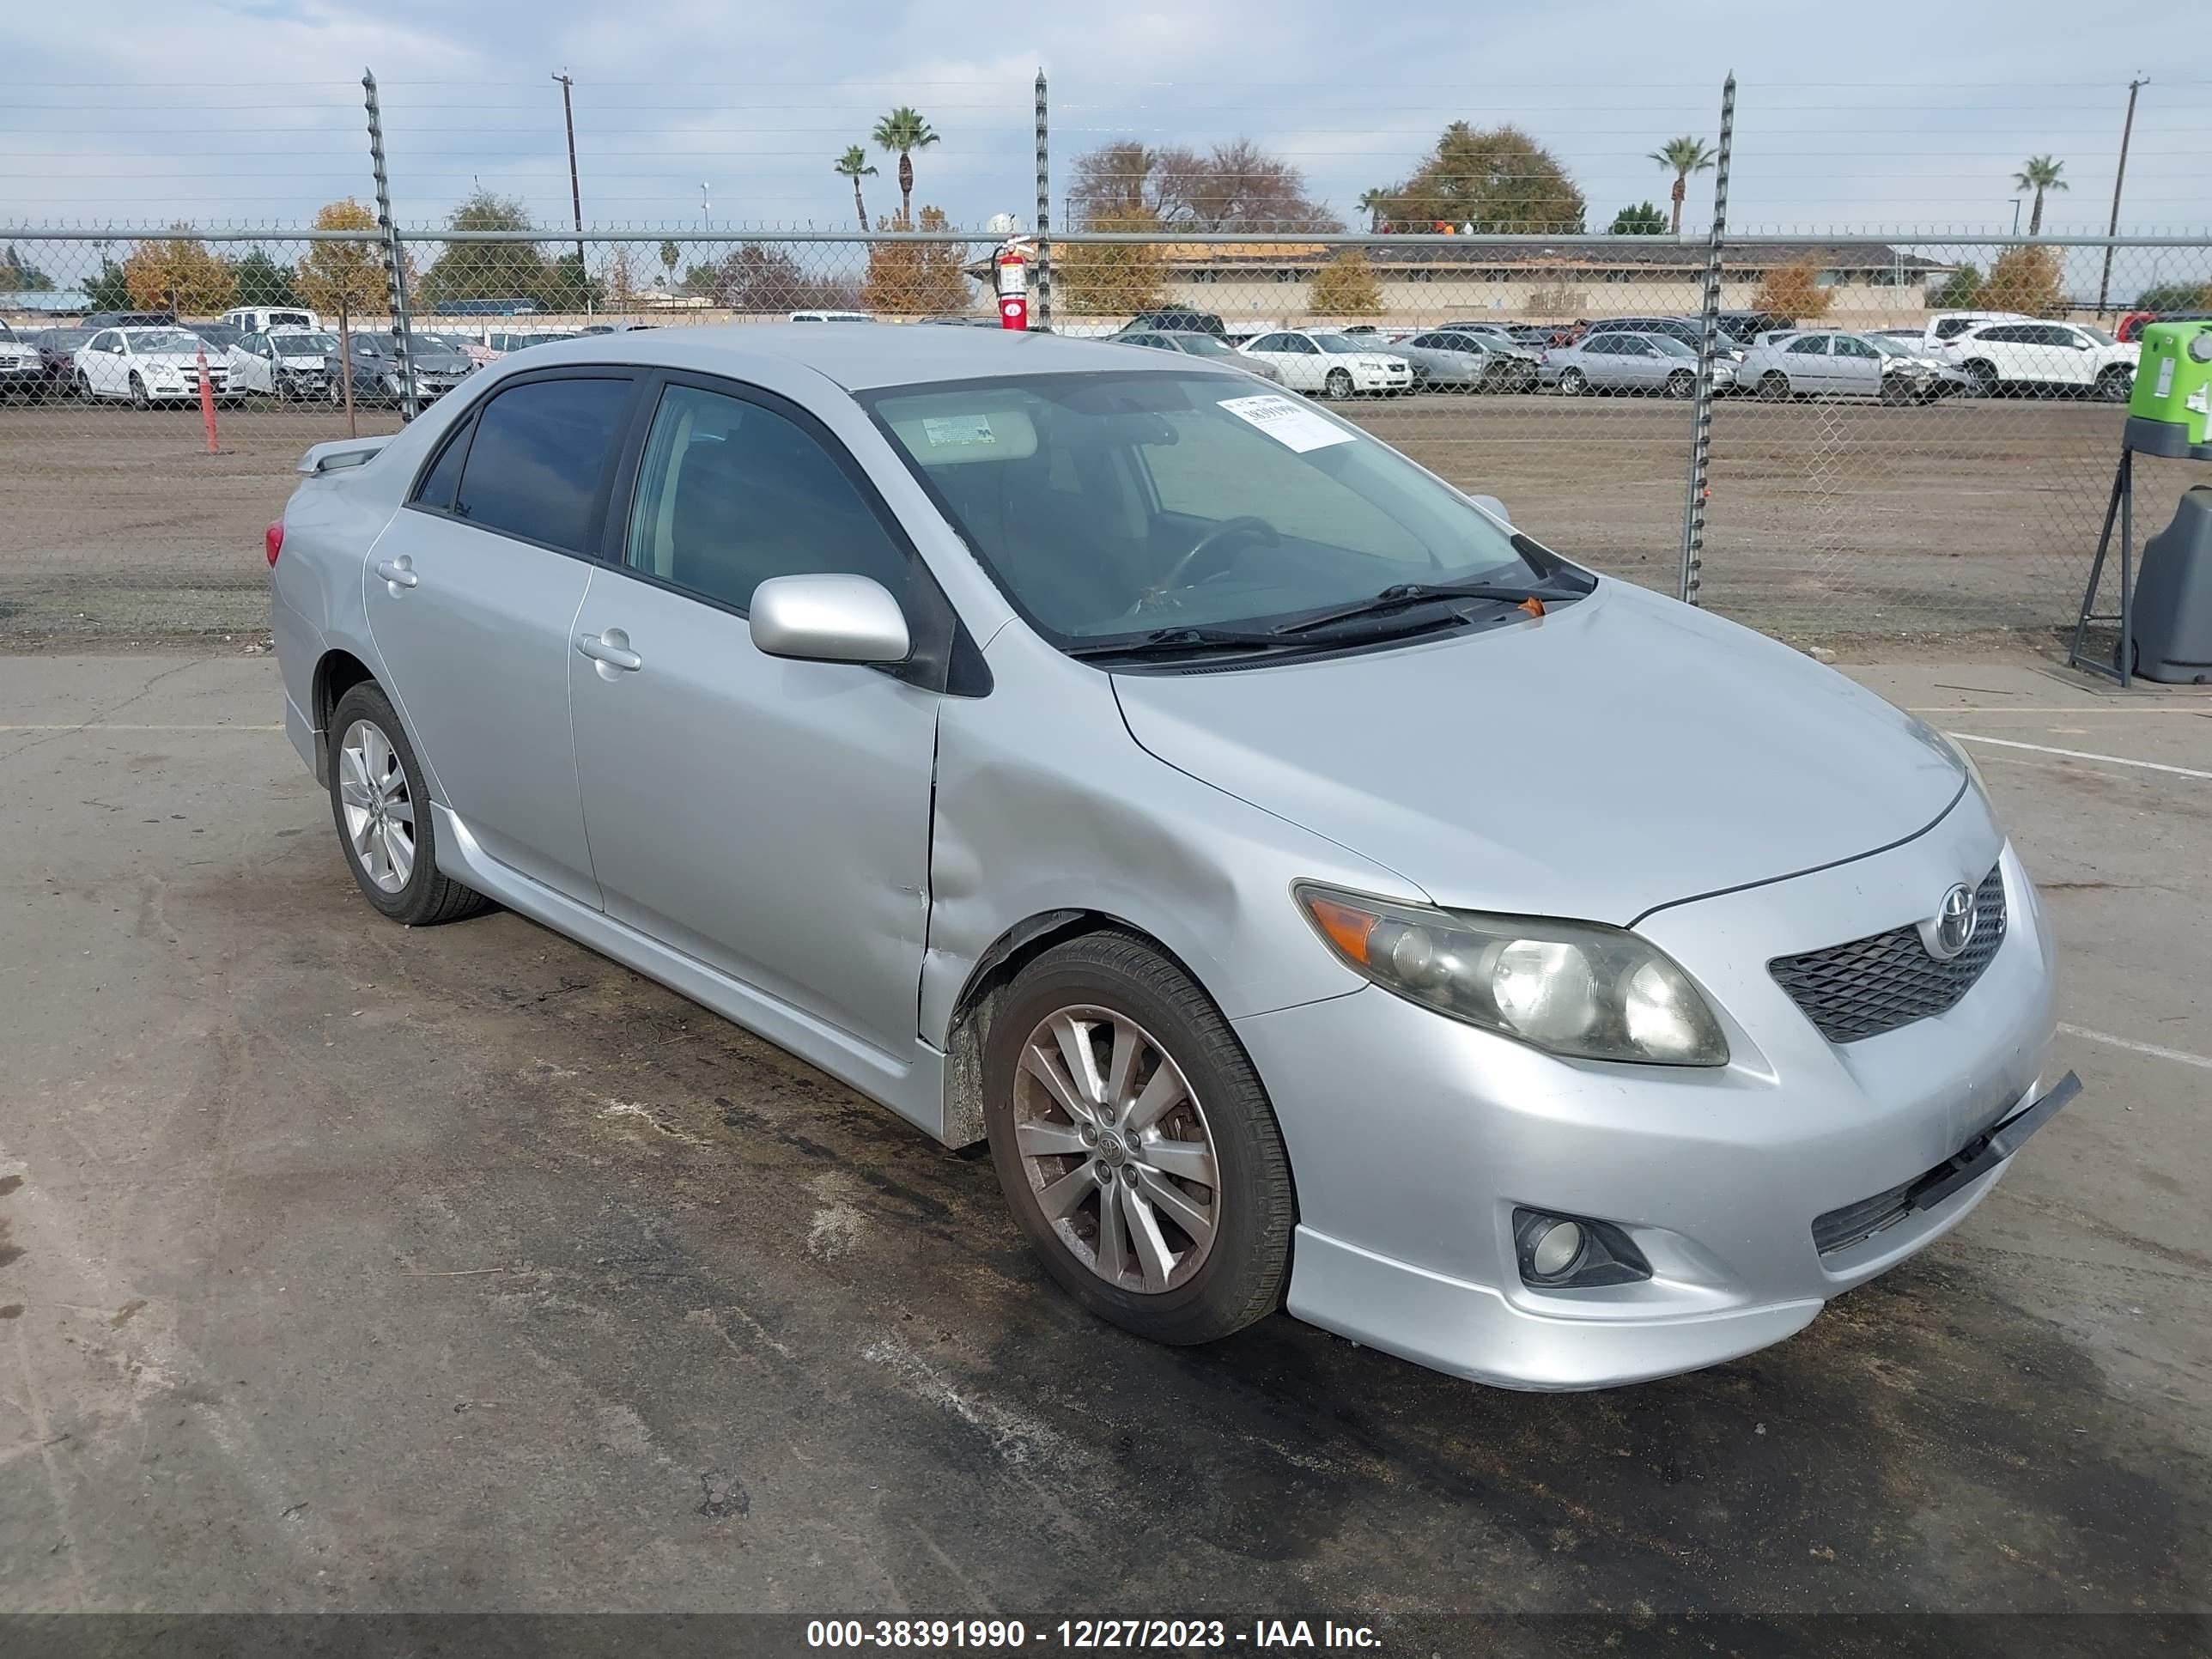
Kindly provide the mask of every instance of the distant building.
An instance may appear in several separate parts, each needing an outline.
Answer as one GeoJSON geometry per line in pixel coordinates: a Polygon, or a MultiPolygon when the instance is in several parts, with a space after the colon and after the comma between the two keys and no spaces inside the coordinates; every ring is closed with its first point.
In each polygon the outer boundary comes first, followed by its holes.
{"type": "MultiPolygon", "coordinates": [[[[1492,239],[1452,234],[1421,242],[1373,245],[1361,249],[1378,279],[1384,316],[1443,321],[1444,313],[1549,319],[1692,312],[1700,306],[1707,249],[1703,240],[1629,234],[1594,244],[1545,245],[1540,238],[1492,239]]],[[[1953,272],[1956,266],[1884,245],[1837,246],[1810,240],[1761,243],[1723,250],[1722,307],[1747,309],[1770,269],[1816,260],[1838,319],[1864,319],[1923,312],[1929,284],[1953,272]]],[[[1161,247],[1164,299],[1224,315],[1294,316],[1306,311],[1305,289],[1327,262],[1347,251],[1341,246],[1288,240],[1278,243],[1174,243],[1161,247]]]]}
{"type": "Polygon", "coordinates": [[[0,291],[0,314],[9,315],[66,316],[80,314],[94,308],[84,289],[48,289],[0,291]]]}

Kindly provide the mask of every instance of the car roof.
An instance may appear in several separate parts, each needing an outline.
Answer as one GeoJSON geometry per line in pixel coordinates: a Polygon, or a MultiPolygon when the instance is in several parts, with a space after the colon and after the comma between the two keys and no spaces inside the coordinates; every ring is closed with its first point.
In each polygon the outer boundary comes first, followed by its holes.
{"type": "Polygon", "coordinates": [[[764,357],[812,369],[848,391],[1024,374],[1098,372],[1101,348],[1114,350],[1116,367],[1146,373],[1231,372],[1188,368],[1145,347],[1115,347],[1108,340],[1063,337],[1043,332],[900,325],[847,331],[780,323],[710,325],[617,335],[569,337],[532,348],[531,366],[542,368],[564,364],[627,363],[730,374],[739,379],[764,357]]]}

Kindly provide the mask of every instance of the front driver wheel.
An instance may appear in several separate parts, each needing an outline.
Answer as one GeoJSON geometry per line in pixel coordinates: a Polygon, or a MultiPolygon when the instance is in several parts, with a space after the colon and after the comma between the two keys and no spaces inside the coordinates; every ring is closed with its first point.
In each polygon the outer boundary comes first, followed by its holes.
{"type": "Polygon", "coordinates": [[[1224,1018],[1187,974],[1142,941],[1121,933],[1087,934],[1047,951],[1018,975],[994,1016],[985,1056],[986,1121],[995,1171],[1017,1220],[1054,1279],[1089,1310],[1141,1336],[1176,1346],[1218,1340],[1264,1316],[1279,1306],[1286,1280],[1296,1206],[1287,1157],[1263,1086],[1224,1018]]]}
{"type": "Polygon", "coordinates": [[[387,699],[374,684],[363,683],[345,692],[332,712],[329,728],[333,736],[329,784],[333,816],[349,866],[365,896],[383,915],[405,925],[422,926],[459,919],[488,908],[489,900],[436,870],[434,824],[419,764],[387,699]]]}
{"type": "Polygon", "coordinates": [[[1325,382],[1325,395],[1331,399],[1340,400],[1352,397],[1354,388],[1352,378],[1347,371],[1341,369],[1329,371],[1325,382]]]}
{"type": "Polygon", "coordinates": [[[1690,398],[1695,392],[1696,377],[1691,372],[1684,370],[1675,372],[1668,377],[1665,387],[1666,396],[1678,400],[1690,398]]]}
{"type": "Polygon", "coordinates": [[[2100,400],[2109,403],[2126,403],[2131,397],[2134,372],[2124,367],[2116,365],[2106,368],[2100,375],[2095,385],[2095,394],[2100,400]]]}
{"type": "Polygon", "coordinates": [[[1585,374],[1578,369],[1570,368],[1563,372],[1559,383],[1559,389],[1564,395],[1579,397],[1586,394],[1590,387],[1585,374]]]}

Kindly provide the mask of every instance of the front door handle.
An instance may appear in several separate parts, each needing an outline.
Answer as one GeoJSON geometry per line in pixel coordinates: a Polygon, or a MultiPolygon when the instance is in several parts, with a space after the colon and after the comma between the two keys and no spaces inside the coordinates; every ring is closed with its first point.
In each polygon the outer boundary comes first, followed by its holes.
{"type": "Polygon", "coordinates": [[[629,649],[627,634],[619,629],[608,629],[601,635],[584,635],[576,636],[575,646],[580,653],[599,664],[604,678],[613,678],[610,671],[636,672],[642,667],[642,658],[629,649]]]}
{"type": "Polygon", "coordinates": [[[396,591],[400,588],[410,588],[418,585],[419,578],[412,568],[410,556],[403,556],[396,561],[380,561],[375,567],[376,574],[396,591]]]}

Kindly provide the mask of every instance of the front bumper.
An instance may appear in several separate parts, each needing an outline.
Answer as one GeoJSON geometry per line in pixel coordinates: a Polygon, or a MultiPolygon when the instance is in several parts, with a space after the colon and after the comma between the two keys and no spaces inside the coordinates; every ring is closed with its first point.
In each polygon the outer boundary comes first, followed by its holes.
{"type": "Polygon", "coordinates": [[[2010,915],[2006,939],[1975,988],[1946,1013],[1840,1048],[1824,1040],[1766,972],[1772,956],[1838,942],[1913,918],[1948,884],[1998,862],[1996,831],[1972,795],[1941,826],[1904,847],[1832,870],[1656,912],[1639,926],[1710,992],[1730,1037],[1730,1065],[1697,1071],[1564,1061],[1431,1012],[1377,988],[1235,1022],[1278,1107],[1301,1207],[1288,1310],[1328,1329],[1449,1372],[1516,1389],[1582,1389],[1626,1383],[1710,1364],[1763,1347],[1808,1324],[1827,1299],[1882,1272],[1956,1225],[2002,1177],[2002,1157],[1869,1235],[1823,1253],[1813,1234],[1815,1220],[1918,1181],[2042,1093],[2053,1023],[2051,951],[2029,883],[2009,848],[2002,854],[2010,915]],[[1542,1290],[1521,1282],[1511,1216],[1522,1206],[1619,1224],[1651,1263],[1649,1280],[1585,1290],[1542,1290]]]}

